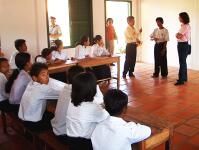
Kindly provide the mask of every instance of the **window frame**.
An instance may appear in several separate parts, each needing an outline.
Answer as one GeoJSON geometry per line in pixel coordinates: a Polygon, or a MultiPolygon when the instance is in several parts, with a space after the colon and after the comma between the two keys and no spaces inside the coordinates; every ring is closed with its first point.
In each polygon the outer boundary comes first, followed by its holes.
{"type": "MultiPolygon", "coordinates": [[[[49,25],[48,10],[48,0],[45,0],[46,12],[46,23],[47,29],[46,27],[47,33],[47,42],[48,48],[50,48],[50,44],[49,31],[49,25]]],[[[92,36],[91,38],[90,36],[90,40],[93,39],[93,0],[90,0],[90,5],[89,7],[91,12],[90,25],[91,26],[90,33],[92,36]]],[[[70,3],[69,1],[69,25],[70,39],[72,35],[71,32],[71,14],[70,16],[71,12],[70,3]]],[[[63,48],[65,49],[69,48],[73,48],[75,47],[71,44],[73,43],[70,43],[70,46],[64,46],[63,48]]]]}

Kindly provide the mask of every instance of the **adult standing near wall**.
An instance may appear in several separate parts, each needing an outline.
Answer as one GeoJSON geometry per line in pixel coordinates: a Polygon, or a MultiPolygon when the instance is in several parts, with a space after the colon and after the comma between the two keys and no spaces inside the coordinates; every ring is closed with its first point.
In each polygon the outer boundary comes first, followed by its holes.
{"type": "Polygon", "coordinates": [[[54,42],[55,40],[59,40],[59,39],[62,35],[61,29],[59,25],[56,24],[56,18],[52,16],[51,15],[50,20],[51,25],[49,27],[49,31],[50,45],[53,46],[54,46],[54,42]]]}
{"type": "Polygon", "coordinates": [[[126,54],[125,61],[124,65],[123,78],[126,78],[126,75],[129,71],[129,77],[135,77],[133,73],[134,71],[136,60],[137,50],[137,46],[142,43],[141,42],[139,39],[139,35],[142,31],[142,29],[141,28],[138,32],[134,27],[135,21],[133,16],[129,16],[128,18],[127,16],[127,21],[128,25],[125,31],[125,40],[127,44],[126,47],[126,54]]]}
{"type": "Polygon", "coordinates": [[[179,78],[175,84],[176,86],[185,84],[183,83],[188,81],[187,72],[187,64],[186,60],[190,50],[189,43],[191,35],[191,28],[189,24],[190,20],[189,16],[187,12],[181,12],[179,15],[179,20],[182,24],[180,29],[176,35],[177,41],[178,41],[177,50],[178,48],[179,62],[180,66],[179,71],[179,78]]]}

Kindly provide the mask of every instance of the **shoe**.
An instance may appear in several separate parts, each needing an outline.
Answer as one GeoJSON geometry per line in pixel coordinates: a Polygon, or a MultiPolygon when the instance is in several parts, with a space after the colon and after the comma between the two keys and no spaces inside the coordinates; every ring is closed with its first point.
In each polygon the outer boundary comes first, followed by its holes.
{"type": "Polygon", "coordinates": [[[135,75],[133,73],[129,73],[129,77],[131,77],[135,78],[135,75]]]}
{"type": "Polygon", "coordinates": [[[112,63],[111,65],[110,63],[110,66],[114,66],[116,65],[112,63]]]}
{"type": "MultiPolygon", "coordinates": [[[[178,82],[180,82],[179,78],[177,81],[178,82]]],[[[187,82],[187,80],[182,81],[185,82],[187,82]]]]}
{"type": "Polygon", "coordinates": [[[176,86],[183,85],[185,83],[182,81],[177,81],[174,85],[176,86]]]}
{"type": "Polygon", "coordinates": [[[160,76],[156,75],[153,75],[150,77],[154,78],[158,78],[160,76]]]}
{"type": "Polygon", "coordinates": [[[168,77],[166,76],[162,76],[162,79],[166,79],[168,77]]]}

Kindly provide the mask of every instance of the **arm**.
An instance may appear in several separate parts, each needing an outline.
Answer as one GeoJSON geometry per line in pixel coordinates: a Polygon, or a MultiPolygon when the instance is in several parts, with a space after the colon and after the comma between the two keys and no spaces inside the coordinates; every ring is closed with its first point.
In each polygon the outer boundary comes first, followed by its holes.
{"type": "Polygon", "coordinates": [[[151,128],[147,126],[139,124],[137,124],[133,122],[129,122],[127,125],[130,129],[131,131],[129,135],[129,139],[131,143],[136,143],[146,139],[147,138],[151,135],[151,128]]]}

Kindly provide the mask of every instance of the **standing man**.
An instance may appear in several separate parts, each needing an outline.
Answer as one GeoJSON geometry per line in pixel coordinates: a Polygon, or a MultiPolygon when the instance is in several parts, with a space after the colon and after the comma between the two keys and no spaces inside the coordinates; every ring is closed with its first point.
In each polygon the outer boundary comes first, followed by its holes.
{"type": "Polygon", "coordinates": [[[49,32],[50,44],[52,46],[54,46],[54,42],[55,40],[59,40],[59,39],[62,35],[61,29],[59,25],[56,24],[56,18],[52,16],[50,18],[50,22],[51,24],[49,28],[49,32]]]}
{"type": "Polygon", "coordinates": [[[134,18],[133,16],[129,16],[128,18],[127,16],[127,20],[128,26],[125,31],[125,39],[127,44],[126,47],[126,56],[124,65],[123,78],[126,78],[126,75],[129,71],[129,77],[135,77],[133,73],[134,71],[136,60],[137,50],[137,46],[142,43],[141,42],[139,39],[139,35],[142,31],[142,29],[139,30],[139,32],[136,30],[134,26],[135,22],[134,18]]]}
{"type": "Polygon", "coordinates": [[[167,43],[169,40],[169,35],[168,31],[163,25],[164,21],[162,17],[158,17],[157,19],[156,17],[156,21],[158,28],[156,28],[150,36],[151,40],[153,40],[155,41],[154,52],[154,57],[155,65],[154,72],[152,76],[154,78],[155,78],[159,77],[159,73],[161,68],[161,72],[162,78],[166,78],[168,74],[167,57],[167,43]]]}

